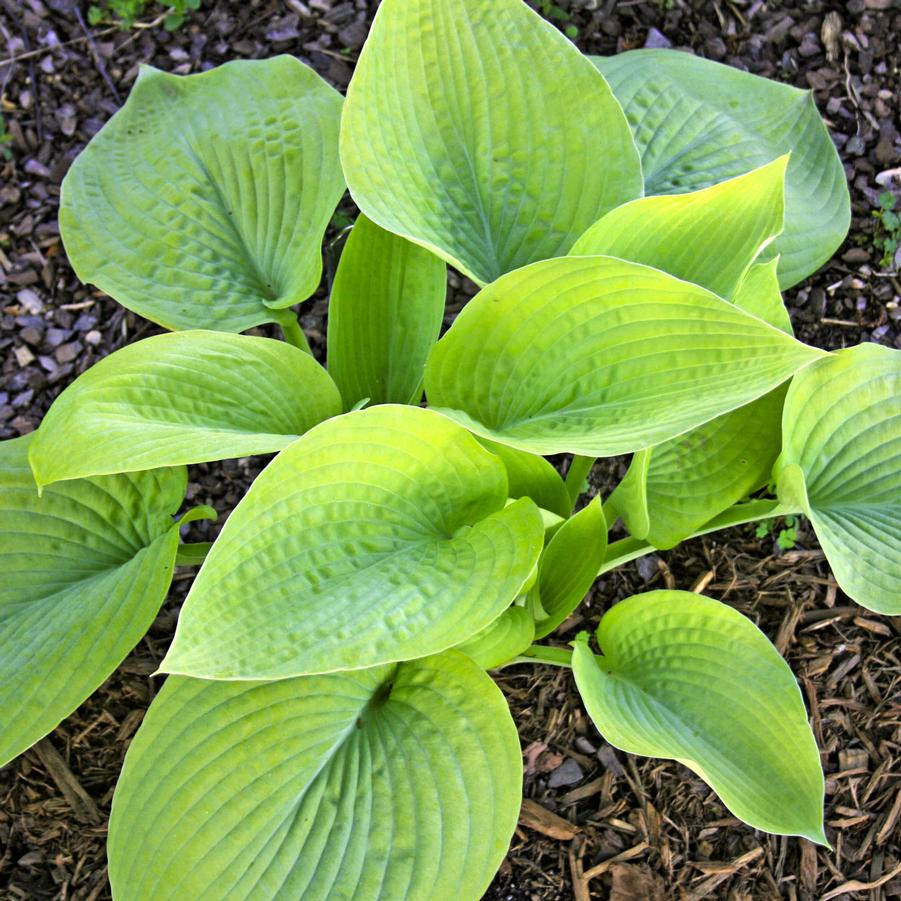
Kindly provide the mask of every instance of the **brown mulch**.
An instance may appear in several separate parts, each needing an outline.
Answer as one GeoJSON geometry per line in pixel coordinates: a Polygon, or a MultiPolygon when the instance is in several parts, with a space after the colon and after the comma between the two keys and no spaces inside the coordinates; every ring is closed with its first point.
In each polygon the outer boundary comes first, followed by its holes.
{"type": "MultiPolygon", "coordinates": [[[[679,764],[631,757],[607,746],[587,719],[566,670],[513,667],[499,677],[517,719],[523,740],[526,806],[510,852],[486,899],[538,899],[863,898],[880,901],[901,895],[901,623],[854,607],[837,588],[812,534],[802,526],[796,550],[785,552],[748,525],[632,564],[600,580],[589,602],[553,638],[562,643],[596,622],[602,610],[621,597],[658,586],[694,587],[735,606],[759,624],[787,657],[805,692],[827,775],[827,831],[835,850],[817,848],[802,839],[769,837],[737,823],[699,779],[679,764]]],[[[157,25],[129,30],[85,24],[86,3],[79,0],[0,0],[0,113],[10,140],[0,144],[0,439],[32,431],[57,393],[102,355],[157,330],[75,279],[65,259],[56,223],[60,181],[72,159],[126,96],[141,61],[183,74],[231,59],[293,53],[311,64],[340,90],[346,87],[375,5],[364,0],[207,0],[186,26],[171,35],[157,25]]],[[[560,0],[534,3],[566,28],[578,28],[577,44],[587,52],[608,53],[645,45],[678,47],[812,90],[840,149],[852,189],[854,220],[849,238],[831,263],[786,297],[799,338],[830,349],[867,340],[901,348],[901,287],[896,267],[882,272],[873,242],[873,209],[886,188],[901,197],[899,50],[901,4],[896,0],[785,3],[756,0],[560,0]]],[[[179,571],[170,598],[149,634],[113,677],[47,739],[0,771],[0,899],[108,899],[105,865],[105,822],[122,757],[160,683],[148,678],[167,646],[190,573],[179,571]]],[[[252,459],[191,468],[189,499],[227,512],[236,503],[264,461],[252,459]]],[[[324,290],[304,308],[304,325],[320,350],[326,309],[324,290]]],[[[605,493],[619,464],[610,464],[596,474],[605,493]]],[[[216,527],[196,522],[190,539],[207,539],[216,527]]]]}

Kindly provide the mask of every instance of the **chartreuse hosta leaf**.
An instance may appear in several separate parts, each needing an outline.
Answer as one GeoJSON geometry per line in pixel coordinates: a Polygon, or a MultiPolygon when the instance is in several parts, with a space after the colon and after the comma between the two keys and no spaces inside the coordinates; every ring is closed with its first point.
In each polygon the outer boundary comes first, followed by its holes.
{"type": "Polygon", "coordinates": [[[262,899],[398,901],[481,897],[504,856],[517,821],[521,796],[521,757],[517,733],[504,698],[488,676],[463,654],[449,651],[438,656],[371,669],[266,682],[210,682],[173,676],[163,687],[128,752],[113,802],[109,841],[110,881],[118,901],[255,901],[262,899]]]}
{"type": "Polygon", "coordinates": [[[783,416],[783,449],[776,467],[779,497],[783,504],[804,512],[810,519],[839,585],[848,595],[867,608],[887,614],[901,614],[901,352],[873,344],[867,344],[839,351],[796,376],[789,389],[783,416]]]}
{"type": "Polygon", "coordinates": [[[346,409],[367,397],[372,405],[384,403],[417,404],[421,399],[423,374],[427,356],[438,337],[444,313],[447,285],[445,264],[427,250],[380,228],[361,214],[356,221],[342,253],[329,300],[328,341],[328,369],[340,389],[346,409]]]}
{"type": "Polygon", "coordinates": [[[826,844],[823,828],[824,781],[817,748],[798,687],[787,664],[766,637],[740,613],[707,597],[680,591],[656,591],[627,598],[602,617],[597,636],[603,658],[593,656],[583,635],[574,645],[573,672],[587,711],[604,738],[614,746],[631,753],[678,760],[700,775],[716,792],[732,813],[752,826],[771,833],[797,835],[826,844]]]}
{"type": "Polygon", "coordinates": [[[785,230],[765,252],[771,255],[781,254],[779,273],[783,289],[797,283],[824,263],[841,243],[850,225],[850,201],[843,167],[809,91],[804,91],[682,52],[654,49],[632,51],[607,58],[593,57],[625,110],[641,153],[646,195],[683,194],[739,175],[791,152],[786,178],[785,230]]]}
{"type": "Polygon", "coordinates": [[[499,618],[459,645],[457,649],[473,659],[477,664],[486,670],[496,668],[511,661],[519,654],[530,646],[535,636],[535,625],[532,614],[524,606],[511,606],[499,618]]]}
{"type": "Polygon", "coordinates": [[[104,681],[146,632],[164,600],[172,575],[179,534],[171,519],[184,497],[186,474],[182,468],[78,480],[52,486],[39,495],[26,459],[32,436],[0,443],[0,710],[0,765],[13,758],[54,728],[104,681]]]}
{"type": "Polygon", "coordinates": [[[206,560],[187,599],[163,671],[216,679],[274,678],[358,668],[427,655],[458,644],[498,617],[514,600],[534,568],[543,543],[543,523],[534,502],[525,498],[508,505],[505,467],[462,428],[435,412],[419,408],[387,405],[351,413],[319,425],[280,454],[260,476],[232,514],[206,560]]]}
{"type": "Polygon", "coordinates": [[[565,254],[578,236],[607,211],[643,193],[639,158],[623,112],[600,73],[562,35],[519,0],[383,0],[348,90],[341,126],[341,157],[350,192],[361,210],[382,227],[428,247],[481,285],[529,262],[565,254]]]}
{"type": "Polygon", "coordinates": [[[191,331],[154,336],[126,347],[101,360],[69,386],[54,403],[38,431],[29,455],[39,485],[64,479],[280,451],[318,422],[341,413],[341,394],[327,373],[310,355],[282,341],[208,331],[191,331]]]}
{"type": "Polygon", "coordinates": [[[507,275],[478,293],[431,352],[425,375],[428,401],[477,434],[537,454],[569,452],[590,456],[617,455],[662,442],[764,395],[823,352],[804,345],[704,289],[643,265],[606,257],[567,257],[540,262],[507,275]]]}
{"type": "Polygon", "coordinates": [[[479,438],[480,443],[503,461],[508,475],[508,495],[513,498],[529,497],[540,507],[564,518],[570,517],[571,505],[564,481],[556,469],[545,459],[541,456],[516,449],[484,438],[479,438]]]}
{"type": "Polygon", "coordinates": [[[593,584],[603,562],[607,544],[607,528],[599,497],[595,499],[564,523],[555,533],[544,552],[539,563],[538,597],[542,616],[536,621],[535,630],[536,638],[544,637],[554,631],[577,607],[593,584]]]}
{"type": "Polygon", "coordinates": [[[321,238],[344,188],[338,155],[338,135],[342,98],[311,69],[292,57],[281,56],[263,61],[235,61],[200,74],[178,77],[144,66],[126,104],[78,156],[63,183],[60,216],[61,232],[69,258],[80,280],[93,283],[132,310],[170,329],[207,328],[236,332],[278,318],[276,310],[307,299],[321,279],[321,238]]]}
{"type": "MultiPolygon", "coordinates": [[[[754,401],[660,445],[636,453],[626,476],[608,500],[608,516],[622,516],[631,534],[659,548],[673,547],[721,512],[767,483],[781,444],[781,415],[786,389],[783,385],[754,401]]],[[[752,265],[733,297],[735,304],[790,334],[793,330],[775,280],[777,260],[752,265]]]]}
{"type": "Polygon", "coordinates": [[[702,286],[724,298],[731,299],[746,272],[760,252],[783,228],[783,201],[787,156],[783,156],[749,173],[691,193],[644,197],[623,205],[608,213],[579,238],[571,250],[572,255],[607,255],[646,264],[702,286]]]}

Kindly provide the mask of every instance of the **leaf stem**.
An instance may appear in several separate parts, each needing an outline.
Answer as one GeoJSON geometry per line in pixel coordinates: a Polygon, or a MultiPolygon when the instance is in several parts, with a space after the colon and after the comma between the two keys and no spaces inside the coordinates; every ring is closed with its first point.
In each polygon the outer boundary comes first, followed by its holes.
{"type": "MultiPolygon", "coordinates": [[[[792,507],[783,505],[776,499],[756,499],[747,502],[734,505],[716,516],[700,529],[685,539],[693,538],[742,524],[789,515],[797,515],[800,511],[792,507]]],[[[625,563],[654,552],[657,548],[646,542],[630,536],[609,544],[599,575],[608,572],[625,563]]]]}
{"type": "Polygon", "coordinates": [[[511,663],[543,663],[562,667],[571,668],[572,651],[568,649],[537,645],[532,645],[515,658],[511,663]]]}
{"type": "Polygon", "coordinates": [[[308,353],[312,356],[312,350],[296,316],[288,309],[276,312],[276,320],[282,330],[285,340],[292,345],[308,353]]]}
{"type": "Polygon", "coordinates": [[[582,492],[582,487],[597,458],[585,456],[575,455],[571,462],[565,478],[565,484],[572,505],[574,506],[578,498],[582,492]]]}
{"type": "Polygon", "coordinates": [[[202,564],[207,554],[212,546],[212,542],[199,542],[197,543],[187,543],[179,545],[176,556],[175,566],[197,566],[202,564]]]}

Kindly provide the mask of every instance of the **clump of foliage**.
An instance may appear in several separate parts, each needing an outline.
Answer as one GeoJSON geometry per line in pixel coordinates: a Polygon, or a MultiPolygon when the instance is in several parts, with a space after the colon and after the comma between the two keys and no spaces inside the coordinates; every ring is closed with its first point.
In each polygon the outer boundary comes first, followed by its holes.
{"type": "Polygon", "coordinates": [[[158,12],[165,13],[163,24],[166,30],[174,31],[182,26],[191,12],[200,9],[202,0],[102,0],[88,6],[88,20],[90,24],[95,25],[111,18],[119,21],[123,28],[131,28],[141,16],[158,12]]]}
{"type": "Polygon", "coordinates": [[[111,353],[60,394],[35,435],[0,443],[0,761],[9,760],[54,727],[111,673],[156,617],[176,565],[201,564],[160,671],[169,675],[129,750],[112,805],[108,867],[116,899],[478,899],[507,851],[521,804],[521,753],[513,718],[487,670],[516,663],[570,666],[589,715],[606,740],[627,752],[681,760],[710,784],[733,813],[755,828],[825,842],[821,762],[796,680],[775,648],[749,619],[714,599],[669,589],[622,600],[567,648],[544,642],[582,601],[598,574],[660,548],[733,524],[807,515],[844,592],[875,612],[901,613],[901,355],[871,344],[829,353],[796,341],[780,293],[824,263],[846,235],[850,203],[841,165],[809,94],[677,52],[653,50],[590,60],[519,0],[383,0],[345,99],[294,58],[235,62],[183,79],[144,67],[128,101],[74,163],[62,187],[60,226],[77,274],[169,331],[111,353]],[[180,526],[216,511],[198,507],[173,520],[185,496],[186,464],[275,452],[211,546],[180,543],[180,526]],[[322,237],[346,186],[361,211],[340,257],[329,301],[328,370],[313,359],[292,309],[320,285],[322,237]],[[634,453],[629,473],[607,500],[578,501],[595,457],[634,453]],[[448,263],[482,287],[441,338],[448,263]],[[279,323],[287,341],[239,334],[263,323],[279,323]],[[572,454],[565,481],[544,457],[572,454]],[[630,536],[607,542],[617,517],[630,536]]]}
{"type": "Polygon", "coordinates": [[[873,212],[873,216],[876,221],[874,239],[874,245],[881,256],[879,265],[885,269],[891,268],[894,264],[895,255],[901,242],[901,214],[896,211],[897,199],[891,191],[883,191],[879,196],[879,208],[873,212]]]}

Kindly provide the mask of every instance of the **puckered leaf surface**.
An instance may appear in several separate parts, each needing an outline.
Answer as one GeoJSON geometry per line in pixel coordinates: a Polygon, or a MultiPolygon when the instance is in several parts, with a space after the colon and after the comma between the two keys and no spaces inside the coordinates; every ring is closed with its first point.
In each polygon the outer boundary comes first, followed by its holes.
{"type": "Polygon", "coordinates": [[[372,405],[384,403],[417,404],[421,398],[424,369],[428,353],[438,337],[443,317],[446,293],[446,268],[444,263],[427,250],[380,228],[361,214],[356,221],[342,253],[329,301],[328,338],[328,370],[340,389],[346,410],[367,397],[372,405]]]}
{"type": "Polygon", "coordinates": [[[569,452],[591,456],[610,456],[656,445],[763,395],[824,352],[806,346],[706,290],[645,266],[607,257],[568,257],[540,262],[507,275],[484,289],[470,302],[432,352],[425,372],[428,401],[479,435],[537,454],[569,452]]]}
{"type": "Polygon", "coordinates": [[[798,375],[789,388],[783,416],[783,451],[777,464],[779,499],[808,514],[838,583],[846,593],[867,608],[887,614],[901,614],[901,352],[871,343],[836,352],[798,375]]]}
{"type": "Polygon", "coordinates": [[[646,264],[702,286],[726,299],[731,299],[755,258],[783,229],[785,170],[789,157],[784,156],[751,172],[691,193],[643,197],[612,210],[584,233],[570,251],[572,255],[607,255],[646,264]]]}
{"type": "Polygon", "coordinates": [[[810,93],[683,52],[645,48],[608,57],[592,57],[624,108],[641,153],[646,195],[681,194],[732,178],[791,152],[786,178],[785,231],[765,252],[771,255],[781,254],[779,273],[782,289],[795,285],[829,259],[845,237],[850,223],[850,200],[843,167],[810,93]]]}
{"type": "Polygon", "coordinates": [[[787,664],[764,635],[737,611],[709,598],[683,591],[656,591],[631,597],[613,607],[601,620],[597,637],[603,658],[595,658],[585,640],[576,641],[572,668],[587,711],[606,741],[629,753],[680,760],[709,783],[732,813],[756,828],[778,834],[800,835],[824,844],[823,821],[824,780],[817,749],[798,686],[787,664]]]}
{"type": "Polygon", "coordinates": [[[229,519],[202,567],[183,609],[173,644],[161,667],[163,671],[216,679],[274,678],[358,668],[427,655],[458,644],[498,617],[520,592],[536,563],[545,535],[539,509],[527,498],[507,506],[507,480],[503,464],[456,424],[435,412],[414,407],[380,406],[338,417],[318,426],[281,453],[259,477],[229,519]]]}
{"type": "MultiPolygon", "coordinates": [[[[631,534],[659,548],[673,547],[721,512],[767,483],[781,444],[781,414],[787,386],[783,385],[756,400],[658,446],[636,453],[626,476],[610,497],[608,505],[613,514],[622,516],[631,534]]],[[[736,305],[790,334],[792,327],[778,287],[776,276],[776,260],[753,265],[740,284],[733,299],[736,305]]]]}
{"type": "Polygon", "coordinates": [[[145,66],[126,103],[76,159],[63,184],[59,224],[68,256],[79,278],[96,285],[130,309],[170,329],[203,328],[237,332],[277,318],[275,311],[307,299],[321,279],[321,238],[344,188],[338,155],[338,131],[343,98],[311,69],[288,55],[261,61],[234,61],[206,72],[179,78],[145,66]]]}
{"type": "Polygon", "coordinates": [[[40,497],[28,465],[27,454],[32,435],[0,443],[0,710],[0,766],[51,731],[105,680],[146,632],[162,604],[171,579],[179,534],[171,519],[184,497],[186,477],[184,469],[169,469],[64,482],[45,489],[40,497]]]}
{"type": "Polygon", "coordinates": [[[521,795],[521,760],[518,736],[504,698],[488,676],[462,653],[450,652],[435,657],[361,671],[266,682],[209,682],[172,676],[156,699],[129,750],[113,803],[109,840],[110,880],[119,901],[272,901],[354,899],[358,901],[429,901],[434,898],[481,898],[505,854],[517,820],[521,795]]]}
{"type": "Polygon", "coordinates": [[[45,485],[58,480],[223,459],[279,451],[316,424],[341,412],[341,394],[325,370],[308,354],[282,341],[208,331],[192,331],[154,336],[114,352],[80,376],[52,405],[31,447],[30,458],[38,482],[45,485]]]}
{"type": "Polygon", "coordinates": [[[608,210],[643,193],[639,159],[623,112],[603,78],[564,36],[518,0],[383,0],[349,86],[341,127],[341,158],[350,191],[359,208],[380,226],[428,247],[481,285],[527,263],[564,254],[580,234],[608,210]]]}

